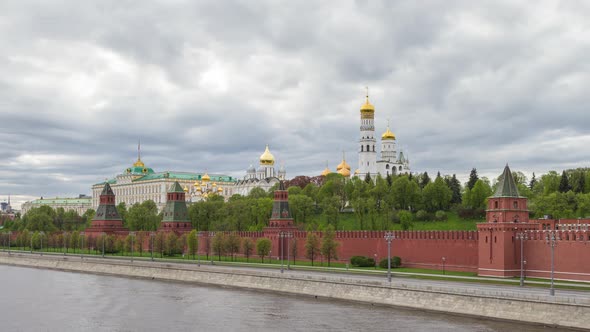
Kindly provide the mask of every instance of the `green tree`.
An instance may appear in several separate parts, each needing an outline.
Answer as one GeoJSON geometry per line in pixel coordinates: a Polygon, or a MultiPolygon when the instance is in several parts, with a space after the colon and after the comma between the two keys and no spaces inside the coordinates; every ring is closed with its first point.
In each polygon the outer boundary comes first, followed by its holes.
{"type": "Polygon", "coordinates": [[[232,261],[234,260],[236,252],[237,253],[238,253],[241,245],[241,239],[234,231],[227,236],[225,243],[225,249],[227,253],[231,256],[232,261]]]}
{"type": "Polygon", "coordinates": [[[331,259],[338,259],[337,254],[337,249],[339,245],[339,242],[335,241],[335,232],[333,227],[330,224],[325,231],[321,246],[321,252],[324,257],[326,257],[329,267],[330,265],[331,259]]]}
{"type": "Polygon", "coordinates": [[[165,245],[165,250],[168,256],[173,256],[176,254],[181,253],[181,249],[178,244],[178,237],[175,233],[171,232],[166,236],[165,245]]]}
{"type": "Polygon", "coordinates": [[[158,253],[160,254],[160,259],[161,257],[162,259],[165,248],[165,236],[163,232],[157,232],[153,241],[153,250],[158,253]]]}
{"type": "Polygon", "coordinates": [[[320,251],[320,245],[319,240],[316,234],[310,232],[307,236],[305,247],[306,257],[307,258],[311,260],[312,266],[314,265],[314,261],[317,255],[320,251]]]}
{"type": "Polygon", "coordinates": [[[127,222],[127,212],[128,214],[126,203],[124,202],[120,202],[116,207],[117,211],[122,219],[123,221],[123,225],[126,227],[128,227],[127,222]]]}
{"type": "Polygon", "coordinates": [[[261,238],[257,240],[256,244],[256,248],[258,256],[262,259],[262,263],[264,263],[264,257],[268,256],[270,253],[271,248],[272,244],[270,240],[266,238],[261,238]]]}
{"type": "Polygon", "coordinates": [[[399,214],[400,224],[403,230],[408,230],[412,228],[413,226],[413,216],[411,212],[407,211],[400,211],[399,214]]]}
{"type": "Polygon", "coordinates": [[[431,180],[427,172],[424,172],[421,176],[420,182],[419,184],[421,189],[424,189],[431,181],[431,180]]]}
{"type": "Polygon", "coordinates": [[[225,254],[226,242],[226,237],[224,233],[222,232],[217,232],[213,238],[212,241],[212,246],[214,254],[218,255],[218,260],[220,261],[221,260],[221,256],[225,254]]]}
{"type": "Polygon", "coordinates": [[[479,178],[472,189],[466,188],[465,193],[463,199],[463,203],[466,208],[475,209],[481,209],[485,208],[487,200],[492,194],[492,190],[488,183],[479,178]]]}
{"type": "Polygon", "coordinates": [[[415,210],[419,204],[421,198],[421,194],[420,189],[418,185],[415,181],[411,181],[408,176],[400,176],[393,182],[391,191],[393,198],[394,206],[399,209],[404,210],[415,210]]]}
{"type": "Polygon", "coordinates": [[[568,177],[565,171],[566,170],[564,170],[561,177],[559,187],[559,192],[564,193],[569,191],[570,189],[571,191],[571,187],[569,183],[568,177]]]}
{"type": "Polygon", "coordinates": [[[252,253],[254,249],[254,244],[251,238],[245,238],[243,242],[243,250],[245,257],[246,255],[247,262],[249,262],[249,258],[252,253]]]}
{"type": "Polygon", "coordinates": [[[452,177],[446,177],[445,180],[448,186],[452,193],[451,202],[451,204],[461,204],[462,200],[461,190],[462,190],[460,181],[457,179],[455,174],[453,174],[452,177]]]}
{"type": "MultiPolygon", "coordinates": [[[[289,198],[289,203],[295,222],[303,224],[307,222],[309,218],[313,217],[314,211],[314,201],[309,197],[305,195],[301,194],[291,195],[290,193],[289,198]]],[[[295,188],[300,188],[298,187],[292,187],[295,188]]]]}
{"type": "Polygon", "coordinates": [[[441,177],[437,177],[434,182],[429,183],[424,189],[423,192],[424,205],[429,212],[434,212],[438,210],[448,210],[452,197],[452,192],[441,177]]]}
{"type": "Polygon", "coordinates": [[[340,205],[340,201],[338,197],[333,196],[331,197],[326,197],[321,203],[321,207],[325,218],[328,223],[332,225],[336,228],[338,228],[338,223],[340,215],[339,210],[340,205]]]}
{"type": "Polygon", "coordinates": [[[470,190],[474,187],[476,183],[479,179],[476,168],[472,168],[471,172],[470,173],[469,179],[467,183],[467,188],[471,189],[470,190]]]}
{"type": "Polygon", "coordinates": [[[72,249],[74,253],[75,253],[80,244],[80,233],[77,231],[73,231],[70,236],[69,241],[70,241],[69,245],[72,249]]]}
{"type": "Polygon", "coordinates": [[[137,232],[136,234],[136,238],[134,243],[135,247],[135,250],[140,254],[138,255],[143,256],[144,247],[143,245],[146,238],[146,233],[142,232],[137,232]]]}
{"type": "Polygon", "coordinates": [[[533,189],[537,183],[537,181],[535,173],[533,171],[532,177],[529,183],[529,189],[532,190],[533,190],[533,189]]]}
{"type": "Polygon", "coordinates": [[[197,231],[193,229],[189,234],[187,237],[187,244],[189,251],[189,255],[192,255],[194,260],[195,259],[195,255],[197,251],[198,245],[197,235],[197,231]]]}

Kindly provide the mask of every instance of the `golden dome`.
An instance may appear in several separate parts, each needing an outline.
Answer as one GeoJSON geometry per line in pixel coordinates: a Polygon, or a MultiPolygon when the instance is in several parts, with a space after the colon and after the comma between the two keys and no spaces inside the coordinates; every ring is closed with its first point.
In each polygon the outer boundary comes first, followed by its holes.
{"type": "Polygon", "coordinates": [[[360,109],[361,113],[373,113],[375,112],[375,108],[374,107],[369,101],[368,95],[367,94],[365,102],[361,107],[360,109]]]}
{"type": "Polygon", "coordinates": [[[330,169],[327,166],[326,169],[320,174],[323,176],[327,176],[327,175],[332,173],[330,169]]]}
{"type": "Polygon", "coordinates": [[[396,138],[394,133],[390,131],[389,125],[386,130],[382,135],[382,140],[395,140],[396,138]]]}
{"type": "Polygon", "coordinates": [[[196,189],[197,192],[202,192],[202,189],[199,185],[196,189]]]}
{"type": "Polygon", "coordinates": [[[135,167],[140,167],[144,168],[145,166],[145,165],[141,160],[139,157],[138,160],[132,165],[135,167]]]}
{"type": "Polygon", "coordinates": [[[274,156],[270,153],[268,145],[266,145],[266,147],[265,151],[260,157],[260,164],[263,165],[274,165],[275,161],[275,160],[274,156]]]}
{"type": "Polygon", "coordinates": [[[209,182],[210,180],[210,175],[209,177],[208,173],[206,173],[202,176],[201,180],[204,182],[209,182]]]}
{"type": "Polygon", "coordinates": [[[349,171],[351,170],[351,166],[346,162],[344,158],[343,158],[342,162],[337,166],[337,171],[339,171],[343,169],[347,169],[349,171]]]}
{"type": "Polygon", "coordinates": [[[200,183],[201,182],[197,181],[192,185],[195,187],[200,187],[200,183]]]}
{"type": "Polygon", "coordinates": [[[356,175],[360,174],[360,170],[358,169],[356,169],[354,173],[354,175],[356,175]]]}
{"type": "Polygon", "coordinates": [[[218,187],[217,191],[220,192],[224,191],[223,190],[223,188],[222,187],[218,187]]]}
{"type": "Polygon", "coordinates": [[[345,177],[350,177],[350,175],[351,173],[349,168],[341,168],[338,172],[339,174],[345,177]]]}
{"type": "Polygon", "coordinates": [[[188,192],[188,188],[186,185],[183,189],[185,193],[188,192]]]}
{"type": "Polygon", "coordinates": [[[217,187],[217,183],[213,182],[212,186],[215,187],[217,187]]]}

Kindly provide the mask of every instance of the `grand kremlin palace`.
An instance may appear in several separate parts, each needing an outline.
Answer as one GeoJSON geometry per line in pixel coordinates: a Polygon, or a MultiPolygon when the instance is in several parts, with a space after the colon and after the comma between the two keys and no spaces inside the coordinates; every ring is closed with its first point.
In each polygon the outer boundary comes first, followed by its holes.
{"type": "MultiPolygon", "coordinates": [[[[139,153],[137,161],[123,172],[111,179],[106,180],[114,192],[117,204],[123,202],[128,206],[148,200],[154,200],[160,212],[166,204],[166,193],[176,180],[184,188],[187,202],[196,202],[204,199],[213,194],[220,195],[227,199],[235,194],[248,195],[253,188],[259,187],[267,191],[279,181],[278,177],[285,178],[286,173],[283,167],[276,172],[274,166],[276,162],[267,145],[264,152],[260,157],[260,164],[257,170],[252,166],[246,171],[246,175],[240,180],[231,176],[218,174],[179,172],[172,171],[156,172],[144,164],[139,153]]],[[[105,181],[92,185],[92,208],[96,209],[99,204],[99,196],[104,187],[105,181]]]]}

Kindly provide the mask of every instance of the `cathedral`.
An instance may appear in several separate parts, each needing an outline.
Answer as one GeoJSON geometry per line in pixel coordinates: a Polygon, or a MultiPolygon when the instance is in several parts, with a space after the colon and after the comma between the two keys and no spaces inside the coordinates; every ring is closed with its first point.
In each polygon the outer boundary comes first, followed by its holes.
{"type": "Polygon", "coordinates": [[[388,175],[394,175],[402,173],[410,173],[409,159],[406,158],[401,150],[398,154],[395,134],[391,131],[388,123],[386,131],[381,136],[380,156],[378,159],[377,144],[377,140],[375,137],[375,127],[374,122],[375,108],[369,101],[369,97],[367,92],[365,103],[361,107],[360,112],[361,118],[359,148],[358,149],[358,169],[354,174],[362,179],[369,175],[373,178],[379,174],[384,177],[388,175]]]}
{"type": "Polygon", "coordinates": [[[268,144],[264,152],[259,159],[259,165],[258,170],[252,165],[248,168],[245,175],[242,180],[238,180],[235,184],[233,191],[234,194],[239,194],[245,196],[249,194],[252,189],[259,187],[267,191],[275,185],[279,183],[279,179],[282,180],[286,179],[286,171],[283,165],[276,172],[275,165],[275,158],[269,149],[268,144]]]}
{"type": "MultiPolygon", "coordinates": [[[[390,129],[389,122],[386,130],[381,136],[380,156],[378,159],[377,144],[377,140],[375,137],[375,127],[374,122],[375,108],[369,101],[368,93],[367,93],[365,102],[360,109],[361,120],[360,127],[360,137],[358,151],[358,168],[352,175],[364,179],[368,174],[374,179],[378,174],[384,177],[391,175],[410,173],[410,164],[408,159],[401,150],[398,152],[396,136],[390,129]]],[[[346,161],[345,155],[343,154],[342,162],[337,166],[337,172],[346,178],[351,177],[351,167],[346,161]]],[[[326,168],[320,175],[326,176],[332,172],[327,165],[326,168]]]]}

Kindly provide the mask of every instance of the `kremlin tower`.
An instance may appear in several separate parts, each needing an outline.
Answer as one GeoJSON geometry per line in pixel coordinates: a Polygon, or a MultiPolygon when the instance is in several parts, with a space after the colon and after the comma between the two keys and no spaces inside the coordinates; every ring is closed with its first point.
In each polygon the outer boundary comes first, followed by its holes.
{"type": "Polygon", "coordinates": [[[128,229],[123,227],[123,222],[115,206],[115,195],[110,185],[107,181],[100,195],[100,202],[94,217],[91,222],[91,226],[85,230],[89,233],[105,233],[112,234],[118,232],[128,232],[128,229]]]}

